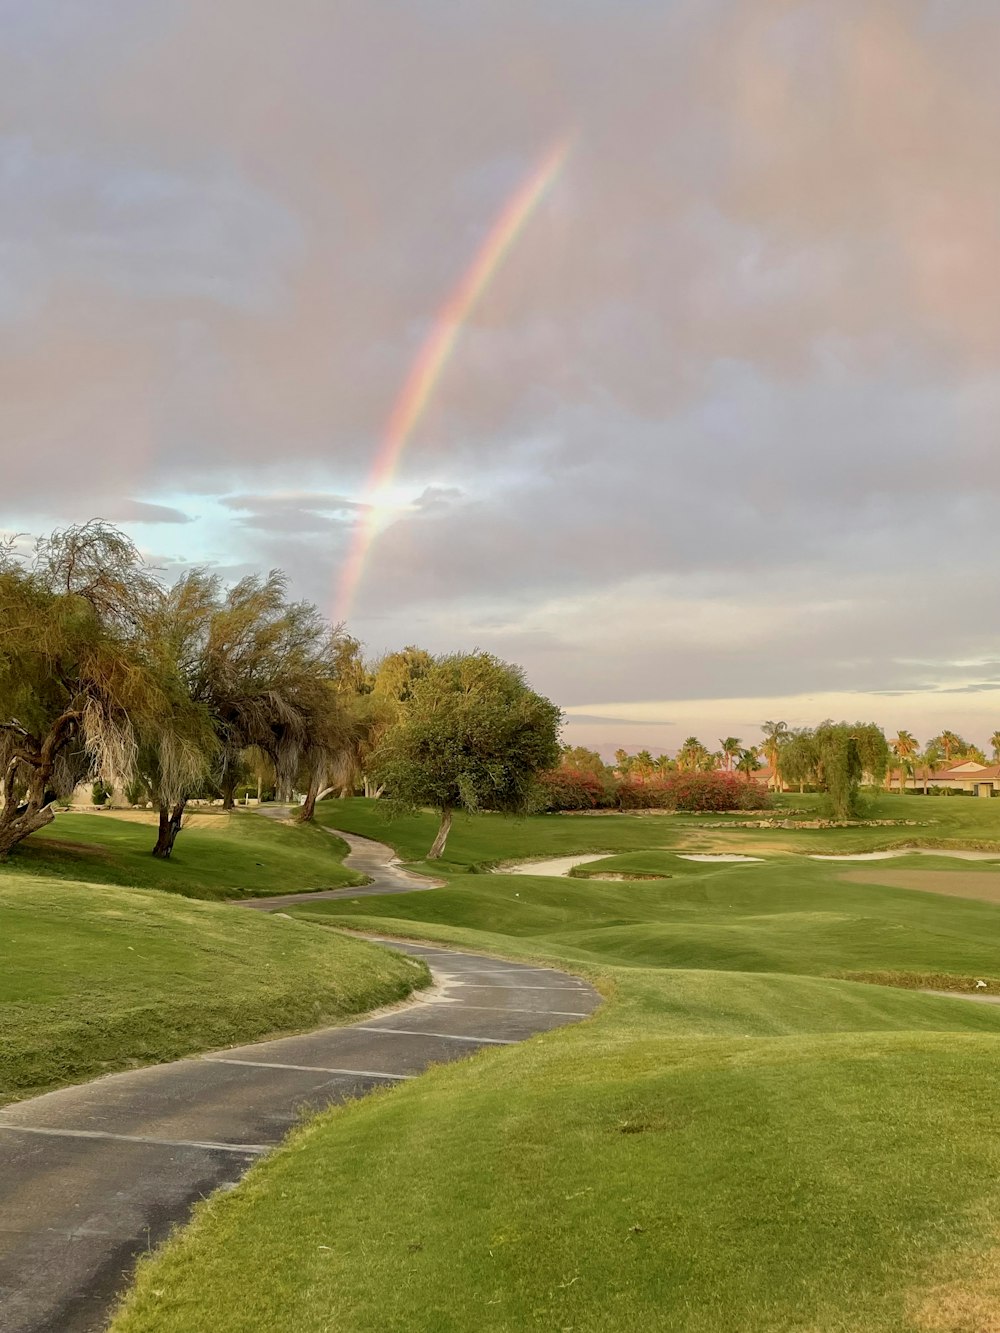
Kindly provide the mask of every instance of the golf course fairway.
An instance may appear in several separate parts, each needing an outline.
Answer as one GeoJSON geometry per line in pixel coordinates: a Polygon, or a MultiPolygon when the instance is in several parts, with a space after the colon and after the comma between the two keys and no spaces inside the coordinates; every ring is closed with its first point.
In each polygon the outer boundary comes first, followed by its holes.
{"type": "MultiPolygon", "coordinates": [[[[606,1004],[587,1022],[432,1071],[404,1086],[322,1114],[228,1193],[211,1198],[163,1250],[145,1261],[112,1326],[114,1333],[226,1333],[439,1330],[753,1333],[982,1333],[1000,1320],[1000,1142],[996,1114],[1000,1007],[920,992],[935,977],[967,990],[979,979],[1000,994],[1000,908],[990,902],[845,879],[850,867],[779,854],[760,864],[685,863],[662,844],[680,833],[650,839],[646,865],[670,878],[630,882],[469,873],[456,858],[445,889],[408,895],[317,902],[294,910],[305,921],[449,943],[511,958],[552,962],[598,983],[606,1004]],[[845,979],[854,975],[893,981],[885,986],[845,979]]],[[[632,839],[625,822],[550,818],[548,847],[542,821],[483,821],[467,854],[460,836],[451,856],[500,861],[505,828],[524,857],[594,850],[595,824],[607,851],[632,839]]],[[[394,842],[394,825],[377,822],[370,802],[328,802],[323,819],[394,842]]],[[[434,828],[428,816],[406,822],[403,853],[434,828]]],[[[816,831],[811,850],[836,850],[842,830],[816,831]]],[[[750,854],[767,838],[748,831],[740,846],[750,854]]]]}

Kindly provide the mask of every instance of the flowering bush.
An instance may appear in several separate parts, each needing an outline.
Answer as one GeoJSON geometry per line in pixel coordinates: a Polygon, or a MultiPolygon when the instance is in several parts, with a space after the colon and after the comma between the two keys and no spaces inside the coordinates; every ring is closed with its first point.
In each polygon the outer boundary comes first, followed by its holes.
{"type": "Polygon", "coordinates": [[[646,779],[629,776],[617,781],[614,793],[614,805],[621,810],[640,809],[672,809],[675,805],[666,779],[659,778],[646,779]]]}
{"type": "Polygon", "coordinates": [[[707,772],[687,772],[668,775],[662,782],[667,789],[669,806],[681,810],[694,812],[703,811],[752,810],[767,809],[770,804],[769,794],[760,784],[739,774],[722,771],[707,772]]]}
{"type": "Polygon", "coordinates": [[[619,779],[610,786],[594,774],[583,770],[562,767],[541,775],[542,808],[548,811],[564,811],[612,808],[620,810],[661,809],[691,812],[716,812],[769,809],[771,802],[770,795],[762,785],[740,774],[722,771],[702,772],[678,772],[646,778],[631,775],[619,779]]]}
{"type": "Polygon", "coordinates": [[[560,767],[540,775],[542,808],[547,811],[560,811],[594,809],[609,804],[609,794],[605,785],[596,774],[579,769],[560,767]]]}

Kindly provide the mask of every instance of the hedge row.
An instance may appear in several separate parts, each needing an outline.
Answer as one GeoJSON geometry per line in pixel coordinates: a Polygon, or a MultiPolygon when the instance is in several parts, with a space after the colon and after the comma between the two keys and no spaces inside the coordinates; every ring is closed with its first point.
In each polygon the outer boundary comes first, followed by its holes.
{"type": "Polygon", "coordinates": [[[769,794],[761,784],[742,775],[723,771],[678,773],[647,779],[625,777],[604,779],[591,772],[569,768],[559,768],[542,775],[543,808],[551,812],[596,809],[673,809],[692,812],[706,811],[757,810],[768,808],[771,803],[769,794]]]}

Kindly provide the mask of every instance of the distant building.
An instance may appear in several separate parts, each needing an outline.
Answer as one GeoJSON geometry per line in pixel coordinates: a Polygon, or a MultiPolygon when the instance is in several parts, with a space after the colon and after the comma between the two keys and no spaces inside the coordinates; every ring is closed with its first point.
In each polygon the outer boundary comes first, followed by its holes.
{"type": "Polygon", "coordinates": [[[899,790],[921,791],[926,787],[931,790],[960,792],[981,797],[991,797],[1000,793],[1000,764],[986,765],[973,760],[964,760],[928,774],[925,778],[921,771],[905,775],[905,787],[900,784],[903,775],[899,769],[893,770],[889,778],[889,785],[899,790]]]}

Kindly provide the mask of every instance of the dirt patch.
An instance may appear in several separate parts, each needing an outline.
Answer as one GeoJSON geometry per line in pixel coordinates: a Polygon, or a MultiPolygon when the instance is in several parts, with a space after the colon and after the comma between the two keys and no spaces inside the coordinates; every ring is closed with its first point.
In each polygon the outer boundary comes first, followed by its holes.
{"type": "Polygon", "coordinates": [[[1000,1248],[994,1248],[968,1264],[968,1270],[961,1278],[953,1278],[925,1291],[911,1303],[915,1327],[930,1333],[1000,1333],[1000,1248]]]}
{"type": "Polygon", "coordinates": [[[895,887],[1000,904],[1000,872],[974,871],[896,870],[851,871],[837,877],[841,880],[859,884],[895,887]]]}

